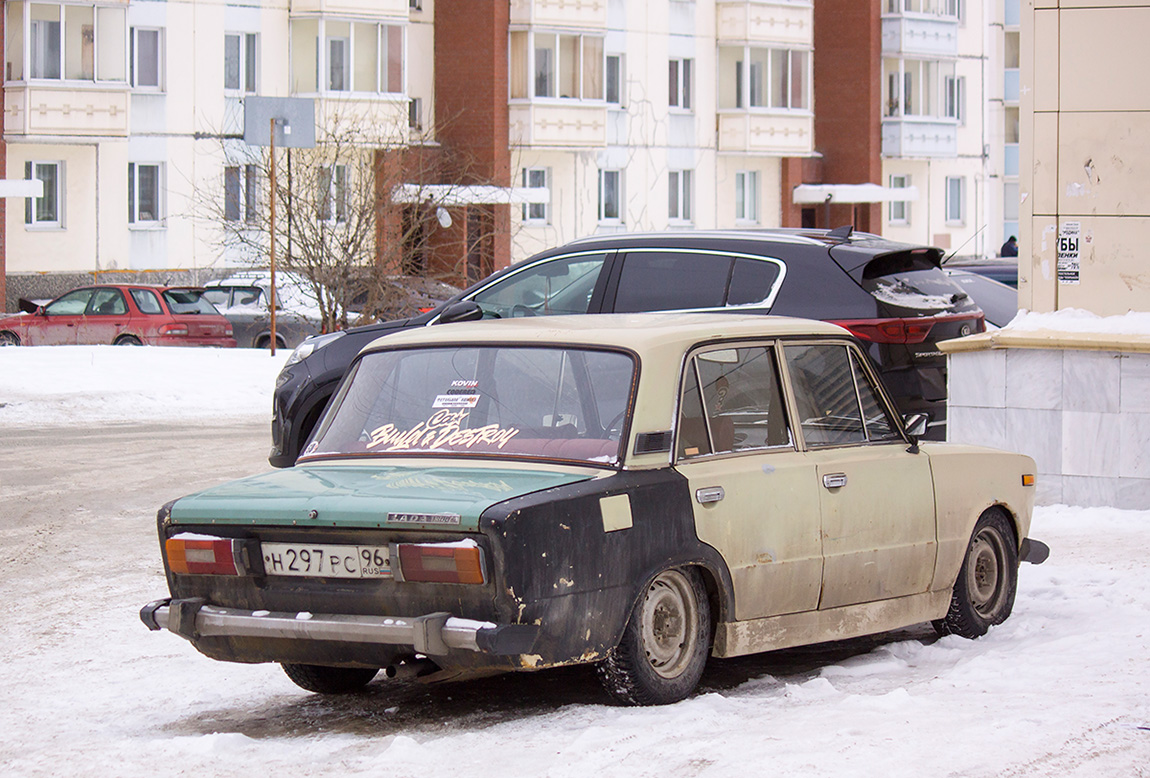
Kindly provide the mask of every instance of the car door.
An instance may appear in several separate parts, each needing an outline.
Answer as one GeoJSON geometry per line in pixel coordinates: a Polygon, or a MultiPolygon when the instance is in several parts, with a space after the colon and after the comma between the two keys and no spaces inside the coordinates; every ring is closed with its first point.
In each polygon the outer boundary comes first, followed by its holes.
{"type": "Polygon", "coordinates": [[[95,289],[80,322],[77,326],[77,344],[113,344],[119,334],[125,330],[129,320],[128,308],[121,289],[106,287],[95,289]]]}
{"type": "Polygon", "coordinates": [[[821,512],[814,465],[794,444],[780,390],[776,353],[771,343],[706,348],[694,354],[686,364],[676,438],[676,468],[689,482],[697,536],[721,553],[733,578],[735,619],[744,620],[817,609],[822,577],[821,512]]]}
{"type": "Polygon", "coordinates": [[[91,288],[83,288],[69,292],[45,306],[43,315],[34,315],[29,322],[28,345],[75,345],[78,341],[78,329],[83,320],[83,315],[95,290],[91,288]]]}
{"type": "Polygon", "coordinates": [[[796,417],[809,460],[816,469],[822,528],[822,592],[818,608],[825,609],[927,592],[932,579],[937,549],[935,505],[929,457],[905,441],[856,348],[844,342],[786,343],[783,351],[796,417]]]}

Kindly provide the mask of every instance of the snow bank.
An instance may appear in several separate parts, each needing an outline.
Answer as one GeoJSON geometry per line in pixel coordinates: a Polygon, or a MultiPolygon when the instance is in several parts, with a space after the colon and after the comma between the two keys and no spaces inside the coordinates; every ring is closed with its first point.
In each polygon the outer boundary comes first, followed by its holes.
{"type": "Polygon", "coordinates": [[[275,378],[291,351],[279,349],[274,357],[264,350],[240,349],[91,346],[0,348],[0,426],[49,426],[73,424],[77,422],[186,421],[197,419],[268,418],[275,378]]]}
{"type": "Polygon", "coordinates": [[[1025,331],[1051,330],[1065,332],[1128,335],[1150,335],[1150,312],[1129,312],[1125,315],[1102,317],[1085,310],[1070,308],[1054,312],[1042,313],[1020,310],[1014,319],[1005,326],[1004,330],[1025,331]]]}

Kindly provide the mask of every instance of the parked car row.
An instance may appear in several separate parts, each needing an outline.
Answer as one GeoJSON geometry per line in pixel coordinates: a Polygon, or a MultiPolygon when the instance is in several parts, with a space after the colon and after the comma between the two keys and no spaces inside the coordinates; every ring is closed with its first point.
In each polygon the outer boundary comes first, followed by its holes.
{"type": "Polygon", "coordinates": [[[907,429],[881,377],[904,368],[892,359],[878,371],[860,343],[881,356],[889,341],[859,340],[851,332],[916,333],[980,320],[934,265],[903,249],[868,244],[826,260],[827,242],[797,242],[785,261],[753,239],[674,251],[644,241],[588,242],[518,268],[458,301],[504,319],[397,331],[358,354],[296,465],[208,489],[163,506],[157,527],[170,596],[145,605],[140,616],[149,629],[174,631],[210,658],[238,662],[278,662],[299,687],[320,693],[354,692],[384,669],[434,680],[594,663],[608,695],[625,704],[665,704],[692,693],[710,657],[729,657],[886,631],[930,621],[940,633],[976,638],[1011,615],[1020,560],[1041,562],[1049,550],[1029,537],[1036,463],[1029,457],[977,447],[919,442],[907,429]],[[847,316],[851,328],[780,316],[692,313],[515,318],[580,308],[676,306],[675,286],[629,288],[630,273],[669,272],[684,255],[710,267],[726,261],[726,276],[697,278],[689,301],[795,309],[785,278],[820,278],[824,316],[847,316]]]}
{"type": "Polygon", "coordinates": [[[672,310],[787,315],[838,322],[860,338],[904,413],[925,412],[928,418],[927,438],[945,438],[946,361],[936,342],[984,330],[983,312],[973,298],[940,269],[940,249],[893,242],[847,228],[835,230],[702,231],[595,236],[546,251],[481,281],[431,311],[418,316],[323,335],[304,341],[289,359],[277,381],[273,411],[271,464],[281,468],[293,465],[355,355],[375,338],[413,328],[468,319],[672,310]]]}

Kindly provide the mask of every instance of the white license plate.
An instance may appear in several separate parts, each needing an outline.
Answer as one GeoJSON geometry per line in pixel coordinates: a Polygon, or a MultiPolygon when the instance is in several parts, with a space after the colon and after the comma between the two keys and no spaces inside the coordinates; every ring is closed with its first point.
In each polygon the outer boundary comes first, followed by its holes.
{"type": "Polygon", "coordinates": [[[265,542],[260,545],[266,575],[345,578],[374,578],[391,577],[388,546],[323,545],[291,543],[273,543],[265,542]]]}

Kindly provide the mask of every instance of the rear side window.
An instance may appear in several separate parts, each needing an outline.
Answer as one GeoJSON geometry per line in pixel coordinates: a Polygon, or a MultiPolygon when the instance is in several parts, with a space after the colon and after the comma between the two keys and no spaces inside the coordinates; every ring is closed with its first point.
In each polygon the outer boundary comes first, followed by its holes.
{"type": "Polygon", "coordinates": [[[806,444],[813,447],[848,445],[899,439],[896,427],[880,401],[876,390],[863,370],[857,355],[845,345],[831,344],[798,344],[785,346],[784,351],[800,424],[806,444]]]}
{"type": "Polygon", "coordinates": [[[653,251],[628,254],[623,265],[613,311],[622,313],[667,310],[723,307],[733,258],[703,253],[653,251]]]}
{"type": "Polygon", "coordinates": [[[149,290],[141,289],[132,289],[131,294],[134,301],[141,313],[151,315],[157,315],[163,312],[158,299],[155,293],[149,290]]]}
{"type": "Polygon", "coordinates": [[[124,315],[127,311],[127,306],[122,294],[118,289],[110,289],[106,288],[96,290],[92,297],[86,312],[91,315],[124,315]]]}
{"type": "Polygon", "coordinates": [[[728,306],[761,304],[768,299],[780,274],[780,267],[772,262],[743,258],[737,258],[734,266],[727,301],[728,306]]]}

